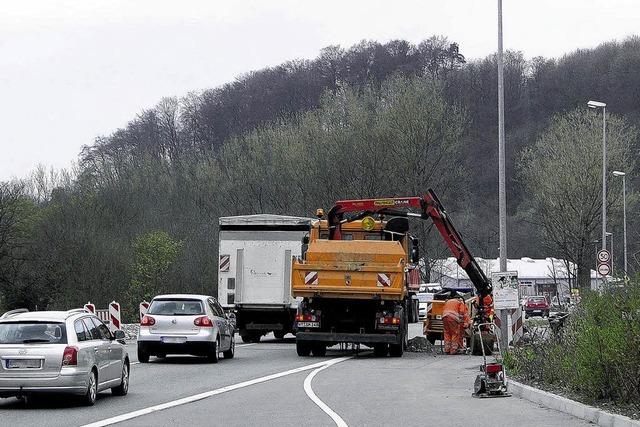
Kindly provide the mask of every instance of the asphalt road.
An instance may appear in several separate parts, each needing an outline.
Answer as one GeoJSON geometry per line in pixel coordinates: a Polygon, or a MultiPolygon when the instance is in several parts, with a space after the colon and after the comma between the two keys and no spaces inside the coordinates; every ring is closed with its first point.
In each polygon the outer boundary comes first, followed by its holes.
{"type": "MultiPolygon", "coordinates": [[[[237,344],[234,360],[222,360],[215,365],[193,357],[170,357],[164,360],[153,360],[148,364],[133,364],[129,396],[115,397],[108,392],[101,393],[94,408],[79,407],[69,398],[45,398],[37,402],[24,403],[15,399],[0,399],[0,426],[53,426],[110,425],[117,422],[123,426],[206,426],[217,425],[240,426],[250,425],[271,426],[338,426],[417,425],[448,426],[580,426],[588,423],[515,397],[499,399],[477,399],[471,397],[473,382],[481,359],[473,356],[449,356],[407,352],[403,358],[374,358],[369,351],[357,355],[336,349],[329,350],[326,358],[298,358],[292,338],[280,341],[264,336],[260,344],[237,344]]],[[[135,361],[135,345],[130,345],[130,357],[135,361]]],[[[419,325],[412,325],[411,333],[419,334],[419,325]]]]}

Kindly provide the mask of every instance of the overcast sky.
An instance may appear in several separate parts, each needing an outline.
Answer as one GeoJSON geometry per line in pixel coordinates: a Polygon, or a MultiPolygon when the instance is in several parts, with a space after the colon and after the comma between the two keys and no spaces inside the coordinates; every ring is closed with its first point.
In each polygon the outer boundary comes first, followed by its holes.
{"type": "MultiPolygon", "coordinates": [[[[231,80],[242,73],[296,58],[314,58],[322,47],[333,44],[347,47],[363,39],[386,41],[398,38],[416,43],[432,35],[444,35],[459,43],[461,51],[468,58],[483,57],[495,51],[497,44],[497,0],[350,0],[296,1],[274,0],[201,0],[3,0],[0,16],[0,180],[25,176],[38,164],[67,168],[76,158],[82,146],[123,126],[144,108],[152,107],[162,96],[183,95],[189,91],[213,87],[231,80]]],[[[538,56],[557,57],[581,47],[593,47],[604,41],[624,38],[640,31],[640,0],[504,0],[505,49],[522,50],[527,58],[538,56]]]]}

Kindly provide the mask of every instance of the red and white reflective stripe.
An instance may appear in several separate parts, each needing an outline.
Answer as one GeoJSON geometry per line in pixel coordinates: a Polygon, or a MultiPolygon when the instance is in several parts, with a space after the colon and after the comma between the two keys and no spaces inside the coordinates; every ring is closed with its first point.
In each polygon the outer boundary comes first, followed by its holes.
{"type": "Polygon", "coordinates": [[[85,309],[95,314],[96,310],[95,305],[89,302],[88,303],[84,305],[84,309],[85,309]]]}
{"type": "Polygon", "coordinates": [[[511,311],[512,329],[512,344],[515,345],[521,340],[524,332],[523,330],[523,326],[522,309],[518,308],[511,311]]]}
{"type": "Polygon", "coordinates": [[[305,278],[305,284],[308,285],[318,285],[318,273],[315,271],[311,271],[306,273],[305,278]]]}
{"type": "Polygon", "coordinates": [[[381,287],[388,287],[391,285],[391,281],[389,276],[387,274],[383,273],[378,273],[377,278],[377,285],[381,287]]]}
{"type": "Polygon", "coordinates": [[[220,255],[219,258],[219,271],[223,272],[227,272],[229,271],[230,263],[230,255],[220,255]]]}
{"type": "Polygon", "coordinates": [[[121,319],[120,304],[114,301],[109,304],[109,314],[110,320],[109,326],[112,331],[121,329],[121,319]]]}
{"type": "Polygon", "coordinates": [[[139,304],[139,312],[140,320],[142,320],[142,319],[147,312],[149,307],[149,303],[145,301],[143,301],[143,302],[139,304]]]}

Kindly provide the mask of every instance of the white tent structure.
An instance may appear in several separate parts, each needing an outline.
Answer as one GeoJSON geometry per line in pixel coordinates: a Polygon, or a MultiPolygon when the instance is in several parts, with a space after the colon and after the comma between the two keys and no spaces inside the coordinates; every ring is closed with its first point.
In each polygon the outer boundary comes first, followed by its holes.
{"type": "MultiPolygon", "coordinates": [[[[535,259],[525,257],[518,259],[509,259],[507,263],[507,271],[517,271],[521,294],[522,296],[537,295],[546,295],[552,298],[557,295],[563,300],[570,296],[572,288],[576,288],[576,268],[575,264],[564,260],[555,258],[535,259]]],[[[443,287],[460,288],[469,288],[473,286],[464,270],[460,268],[453,256],[445,259],[430,260],[431,270],[430,278],[432,282],[440,282],[443,287]]],[[[490,279],[491,273],[499,271],[499,259],[490,259],[476,258],[479,266],[490,279]]],[[[591,269],[591,289],[597,289],[600,279],[595,271],[591,269]]]]}

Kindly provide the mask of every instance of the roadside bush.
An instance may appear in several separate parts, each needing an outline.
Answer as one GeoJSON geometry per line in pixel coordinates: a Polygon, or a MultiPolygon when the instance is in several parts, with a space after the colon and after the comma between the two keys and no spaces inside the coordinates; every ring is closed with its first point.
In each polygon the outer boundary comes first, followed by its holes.
{"type": "Polygon", "coordinates": [[[524,380],[564,388],[589,400],[607,400],[622,404],[639,405],[640,399],[640,276],[621,287],[612,287],[601,293],[591,292],[584,296],[578,309],[571,317],[567,324],[557,333],[545,339],[537,339],[512,351],[506,361],[514,374],[524,380]]]}

